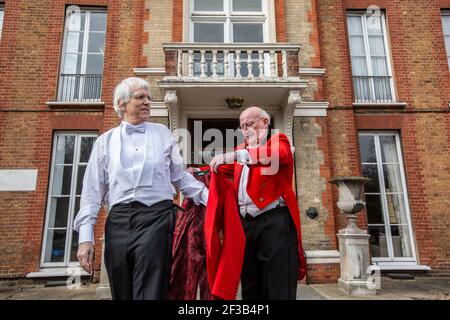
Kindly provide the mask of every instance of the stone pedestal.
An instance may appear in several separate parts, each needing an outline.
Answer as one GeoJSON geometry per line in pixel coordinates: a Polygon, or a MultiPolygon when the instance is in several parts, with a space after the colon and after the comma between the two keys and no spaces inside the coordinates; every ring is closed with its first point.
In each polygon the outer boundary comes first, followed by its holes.
{"type": "Polygon", "coordinates": [[[96,299],[99,300],[108,300],[112,299],[110,290],[109,279],[107,274],[105,265],[104,260],[104,237],[101,239],[102,243],[102,253],[101,266],[100,283],[96,290],[96,299]]]}
{"type": "Polygon", "coordinates": [[[356,215],[348,215],[353,217],[349,217],[349,225],[344,229],[340,230],[337,236],[339,240],[340,264],[341,275],[338,281],[338,287],[347,294],[352,295],[376,295],[376,288],[370,276],[369,240],[370,236],[365,231],[358,228],[355,223],[356,215]]]}

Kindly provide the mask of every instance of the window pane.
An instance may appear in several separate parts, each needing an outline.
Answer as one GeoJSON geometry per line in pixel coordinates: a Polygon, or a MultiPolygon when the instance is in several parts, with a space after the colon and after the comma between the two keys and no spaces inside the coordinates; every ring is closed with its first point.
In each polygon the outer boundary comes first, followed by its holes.
{"type": "Polygon", "coordinates": [[[46,249],[45,262],[64,262],[65,245],[66,235],[66,230],[53,230],[49,229],[47,233],[47,240],[46,249]]]}
{"type": "Polygon", "coordinates": [[[377,163],[376,158],[375,147],[374,136],[363,135],[359,135],[359,144],[361,161],[364,163],[366,162],[371,163],[377,163]]]}
{"type": "Polygon", "coordinates": [[[384,40],[383,36],[369,36],[369,42],[370,52],[372,56],[385,56],[386,54],[384,40]]]}
{"type": "Polygon", "coordinates": [[[106,13],[92,13],[90,19],[90,31],[106,31],[106,27],[107,17],[106,13]]]}
{"type": "Polygon", "coordinates": [[[363,36],[351,36],[350,39],[350,51],[352,56],[366,56],[364,44],[364,40],[363,36]]]}
{"type": "Polygon", "coordinates": [[[404,196],[400,194],[386,194],[387,205],[389,220],[391,224],[407,224],[408,222],[406,216],[406,212],[404,204],[404,196]]]}
{"type": "Polygon", "coordinates": [[[255,43],[259,42],[261,43],[264,41],[263,36],[263,24],[253,24],[247,23],[243,24],[233,23],[233,42],[248,42],[255,43]]]}
{"type": "Polygon", "coordinates": [[[77,74],[81,73],[82,54],[66,54],[64,58],[64,65],[62,69],[62,73],[65,74],[77,74]]]}
{"type": "Polygon", "coordinates": [[[393,247],[394,257],[412,257],[411,240],[409,236],[409,231],[407,226],[391,226],[392,242],[393,247]]]}
{"type": "MultiPolygon", "coordinates": [[[[352,72],[353,76],[361,76],[366,77],[368,76],[368,72],[367,63],[366,57],[357,57],[353,56],[351,57],[352,67],[352,72]]],[[[369,78],[364,78],[367,79],[369,78]]]]}
{"type": "Polygon", "coordinates": [[[402,193],[403,191],[400,172],[400,166],[398,165],[383,165],[384,178],[385,182],[385,189],[386,193],[402,193]]]}
{"type": "Polygon", "coordinates": [[[103,55],[101,54],[88,54],[87,61],[86,74],[103,74],[103,55]]]}
{"type": "Polygon", "coordinates": [[[348,29],[349,35],[362,35],[363,33],[362,25],[362,21],[360,16],[348,16],[347,19],[348,25],[348,29]]]}
{"type": "Polygon", "coordinates": [[[83,49],[84,33],[85,32],[68,32],[66,42],[66,48],[65,52],[68,53],[81,53],[83,49]]]}
{"type": "Polygon", "coordinates": [[[379,186],[378,169],[376,164],[371,164],[369,165],[365,164],[363,165],[362,166],[362,170],[363,176],[368,178],[372,180],[371,181],[365,184],[365,185],[364,189],[366,193],[380,193],[379,186]]]}
{"type": "Polygon", "coordinates": [[[233,11],[255,12],[261,12],[262,10],[262,1],[260,0],[233,0],[233,11]]]}
{"type": "Polygon", "coordinates": [[[365,197],[367,214],[368,224],[384,224],[383,210],[382,208],[381,199],[380,195],[367,195],[367,193],[365,197]]]}
{"type": "Polygon", "coordinates": [[[443,30],[445,35],[450,35],[450,14],[447,14],[442,16],[443,24],[443,30]]]}
{"type": "Polygon", "coordinates": [[[73,162],[74,152],[75,140],[75,136],[59,135],[57,137],[57,143],[55,161],[56,164],[72,164],[73,162]]]}
{"type": "Polygon", "coordinates": [[[77,232],[72,232],[72,241],[70,250],[70,262],[76,262],[78,261],[77,257],[78,243],[79,237],[79,233],[77,232]]]}
{"type": "Polygon", "coordinates": [[[96,137],[82,137],[81,140],[81,144],[80,157],[79,162],[83,163],[87,163],[89,159],[93,146],[96,140],[96,137]]]}
{"type": "Polygon", "coordinates": [[[55,198],[53,197],[51,200],[50,209],[50,213],[48,225],[48,228],[67,228],[67,219],[69,211],[69,205],[70,199],[69,197],[55,198]]]}
{"type": "Polygon", "coordinates": [[[224,42],[224,27],[223,23],[194,23],[194,42],[224,42]]]}
{"type": "Polygon", "coordinates": [[[0,7],[0,38],[1,36],[1,32],[3,24],[4,15],[4,11],[3,7],[0,7]]]}
{"type": "Polygon", "coordinates": [[[369,35],[379,35],[383,34],[382,26],[382,22],[381,15],[370,15],[372,16],[367,16],[366,22],[367,26],[367,30],[369,35]]]}
{"type": "Polygon", "coordinates": [[[380,142],[382,159],[383,163],[398,163],[399,161],[397,151],[396,143],[396,139],[394,135],[383,135],[381,136],[380,137],[380,142]]]}
{"type": "Polygon", "coordinates": [[[378,76],[384,76],[384,79],[390,79],[386,76],[389,76],[386,57],[373,57],[371,58],[372,68],[372,72],[373,76],[377,77],[378,76]]]}
{"type": "Polygon", "coordinates": [[[223,0],[194,0],[194,11],[223,11],[223,0]]]}
{"type": "Polygon", "coordinates": [[[369,239],[370,249],[372,257],[388,257],[387,242],[387,240],[384,226],[369,226],[369,233],[371,237],[369,239]]]}
{"type": "Polygon", "coordinates": [[[72,166],[69,166],[55,165],[54,170],[53,182],[52,187],[52,195],[70,195],[71,187],[72,170],[72,166]]]}
{"type": "Polygon", "coordinates": [[[84,30],[85,26],[86,14],[85,12],[73,12],[67,17],[66,22],[67,31],[79,31],[77,32],[84,30]]]}
{"type": "Polygon", "coordinates": [[[81,195],[82,188],[84,175],[86,170],[86,165],[79,165],[78,168],[77,184],[76,195],[81,195]]]}
{"type": "Polygon", "coordinates": [[[80,209],[80,201],[81,197],[80,196],[76,196],[75,199],[75,205],[73,219],[74,220],[80,209]]]}
{"type": "Polygon", "coordinates": [[[105,45],[105,33],[91,33],[93,32],[89,33],[89,39],[88,52],[97,53],[104,53],[105,45]]]}

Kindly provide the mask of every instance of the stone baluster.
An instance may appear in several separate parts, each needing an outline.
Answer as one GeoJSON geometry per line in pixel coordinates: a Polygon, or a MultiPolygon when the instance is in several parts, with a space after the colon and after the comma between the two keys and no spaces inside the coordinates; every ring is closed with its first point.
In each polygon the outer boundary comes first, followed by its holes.
{"type": "Polygon", "coordinates": [[[237,79],[241,79],[242,78],[241,73],[241,60],[240,53],[241,55],[241,50],[236,50],[236,57],[235,61],[236,71],[236,77],[237,79]]]}
{"type": "Polygon", "coordinates": [[[275,50],[270,50],[270,75],[272,78],[276,78],[277,77],[276,70],[275,54],[275,50]]]}
{"type": "Polygon", "coordinates": [[[213,57],[212,62],[212,78],[217,78],[217,63],[218,65],[217,58],[217,50],[212,50],[213,57]]]}
{"type": "Polygon", "coordinates": [[[193,77],[194,73],[194,61],[193,57],[194,53],[193,50],[189,50],[188,53],[188,75],[189,77],[193,77]]]}
{"type": "Polygon", "coordinates": [[[206,63],[205,54],[205,50],[202,50],[200,51],[201,55],[201,63],[200,61],[201,73],[200,78],[206,78],[206,63]]]}
{"type": "Polygon", "coordinates": [[[265,78],[264,69],[264,52],[263,50],[260,50],[258,51],[259,55],[259,61],[258,59],[259,67],[259,77],[260,79],[264,79],[265,78]]]}
{"type": "Polygon", "coordinates": [[[287,78],[288,77],[287,62],[287,53],[285,49],[283,49],[282,52],[282,64],[283,78],[287,78]]]}

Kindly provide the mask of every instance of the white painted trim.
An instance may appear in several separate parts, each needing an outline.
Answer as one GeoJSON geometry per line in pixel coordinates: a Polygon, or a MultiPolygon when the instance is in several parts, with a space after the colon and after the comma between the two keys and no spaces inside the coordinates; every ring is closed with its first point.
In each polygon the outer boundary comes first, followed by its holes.
{"type": "MultiPolygon", "coordinates": [[[[78,262],[71,262],[68,252],[71,247],[73,231],[73,223],[76,212],[74,212],[76,197],[76,191],[78,175],[78,168],[80,164],[86,164],[78,161],[80,153],[81,138],[86,137],[93,137],[98,138],[98,134],[93,132],[66,131],[56,131],[53,135],[53,142],[51,160],[50,176],[49,181],[49,186],[47,196],[47,207],[45,216],[43,240],[41,244],[41,257],[40,264],[41,268],[55,268],[53,269],[44,269],[47,270],[61,270],[61,268],[68,268],[79,267],[78,262]],[[71,185],[69,197],[69,202],[68,223],[66,229],[66,237],[64,257],[64,262],[45,262],[45,259],[47,251],[47,241],[51,210],[51,201],[54,196],[53,193],[53,182],[56,163],[57,143],[57,138],[60,136],[75,136],[75,145],[72,164],[65,164],[72,166],[72,170],[71,185]]],[[[63,227],[55,229],[64,229],[63,227]]]]}
{"type": "Polygon", "coordinates": [[[383,263],[379,262],[379,263],[370,266],[370,270],[374,270],[378,268],[382,271],[430,271],[431,269],[429,266],[425,265],[419,265],[415,263],[383,263]]]}
{"type": "Polygon", "coordinates": [[[222,50],[275,50],[280,50],[297,51],[301,49],[301,44],[277,43],[219,43],[215,42],[207,43],[183,42],[185,43],[163,43],[162,45],[164,50],[198,50],[202,49],[209,50],[213,49],[222,50]]]}
{"type": "Polygon", "coordinates": [[[376,257],[371,259],[375,263],[387,264],[392,265],[396,264],[401,265],[417,265],[416,238],[415,240],[412,224],[410,207],[409,206],[409,198],[407,184],[406,185],[405,167],[403,161],[403,152],[399,133],[396,131],[385,131],[373,130],[371,131],[358,132],[358,137],[363,136],[374,136],[376,158],[377,162],[376,163],[378,170],[378,177],[379,181],[385,181],[383,167],[381,167],[387,163],[382,163],[381,148],[379,140],[380,136],[393,135],[395,136],[396,145],[399,162],[398,163],[400,172],[402,191],[403,189],[403,203],[406,213],[407,223],[403,225],[407,224],[411,247],[412,257],[394,258],[394,255],[392,245],[391,224],[388,215],[386,193],[385,188],[381,188],[380,184],[380,193],[365,193],[368,194],[379,194],[381,201],[385,224],[376,224],[385,227],[387,241],[388,257],[376,257]]]}
{"type": "Polygon", "coordinates": [[[335,250],[307,250],[305,252],[307,260],[307,264],[323,264],[340,263],[340,255],[339,251],[335,250]]]}
{"type": "Polygon", "coordinates": [[[86,106],[99,107],[103,107],[105,106],[105,102],[65,102],[53,101],[49,101],[45,104],[51,107],[53,106],[54,107],[59,106],[57,107],[70,106],[86,106]]]}
{"type": "Polygon", "coordinates": [[[301,102],[301,103],[297,105],[295,110],[294,112],[294,116],[301,117],[326,117],[327,115],[327,110],[329,106],[329,102],[301,102]]]}
{"type": "Polygon", "coordinates": [[[324,68],[300,68],[299,70],[299,74],[302,75],[306,75],[321,76],[325,75],[326,71],[326,69],[324,68]]]}
{"type": "Polygon", "coordinates": [[[37,272],[32,272],[27,274],[25,278],[41,278],[62,277],[66,277],[74,275],[74,270],[76,274],[83,276],[91,276],[80,267],[66,267],[64,268],[49,268],[41,269],[37,272]]]}
{"type": "Polygon", "coordinates": [[[161,101],[157,101],[159,102],[151,102],[150,115],[152,117],[168,117],[169,113],[168,114],[168,109],[165,103],[161,101]]]}
{"type": "Polygon", "coordinates": [[[167,90],[179,88],[196,88],[200,87],[221,88],[236,88],[234,87],[243,88],[249,87],[256,88],[285,88],[294,90],[308,87],[307,86],[308,82],[294,78],[283,80],[268,81],[250,80],[245,79],[227,80],[219,79],[221,80],[213,80],[211,79],[203,80],[199,78],[173,77],[165,77],[163,81],[158,83],[159,87],[167,90]]]}
{"type": "Polygon", "coordinates": [[[154,68],[134,68],[133,71],[137,76],[148,75],[166,75],[165,68],[152,67],[154,68]]]}
{"type": "Polygon", "coordinates": [[[384,106],[401,107],[406,107],[408,104],[405,102],[395,102],[377,103],[356,103],[356,102],[352,104],[354,107],[379,107],[384,106]]]}

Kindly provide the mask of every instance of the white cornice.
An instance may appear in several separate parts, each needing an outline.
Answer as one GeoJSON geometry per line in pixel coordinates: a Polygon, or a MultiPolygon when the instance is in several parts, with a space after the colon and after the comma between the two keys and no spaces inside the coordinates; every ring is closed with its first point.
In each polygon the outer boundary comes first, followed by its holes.
{"type": "Polygon", "coordinates": [[[150,115],[152,117],[167,117],[168,115],[168,111],[167,107],[164,102],[160,101],[154,101],[156,102],[151,102],[150,115]]]}
{"type": "Polygon", "coordinates": [[[298,104],[297,104],[296,108],[294,112],[294,116],[301,117],[326,117],[329,104],[328,102],[302,102],[298,104]]]}
{"type": "Polygon", "coordinates": [[[154,67],[152,68],[134,68],[133,71],[137,76],[142,75],[166,75],[165,68],[158,68],[154,67]]]}
{"type": "Polygon", "coordinates": [[[308,264],[325,264],[340,263],[340,256],[339,251],[335,250],[307,250],[305,252],[308,264]]]}
{"type": "Polygon", "coordinates": [[[326,73],[326,69],[324,68],[300,68],[299,71],[300,76],[322,76],[326,73]]]}

